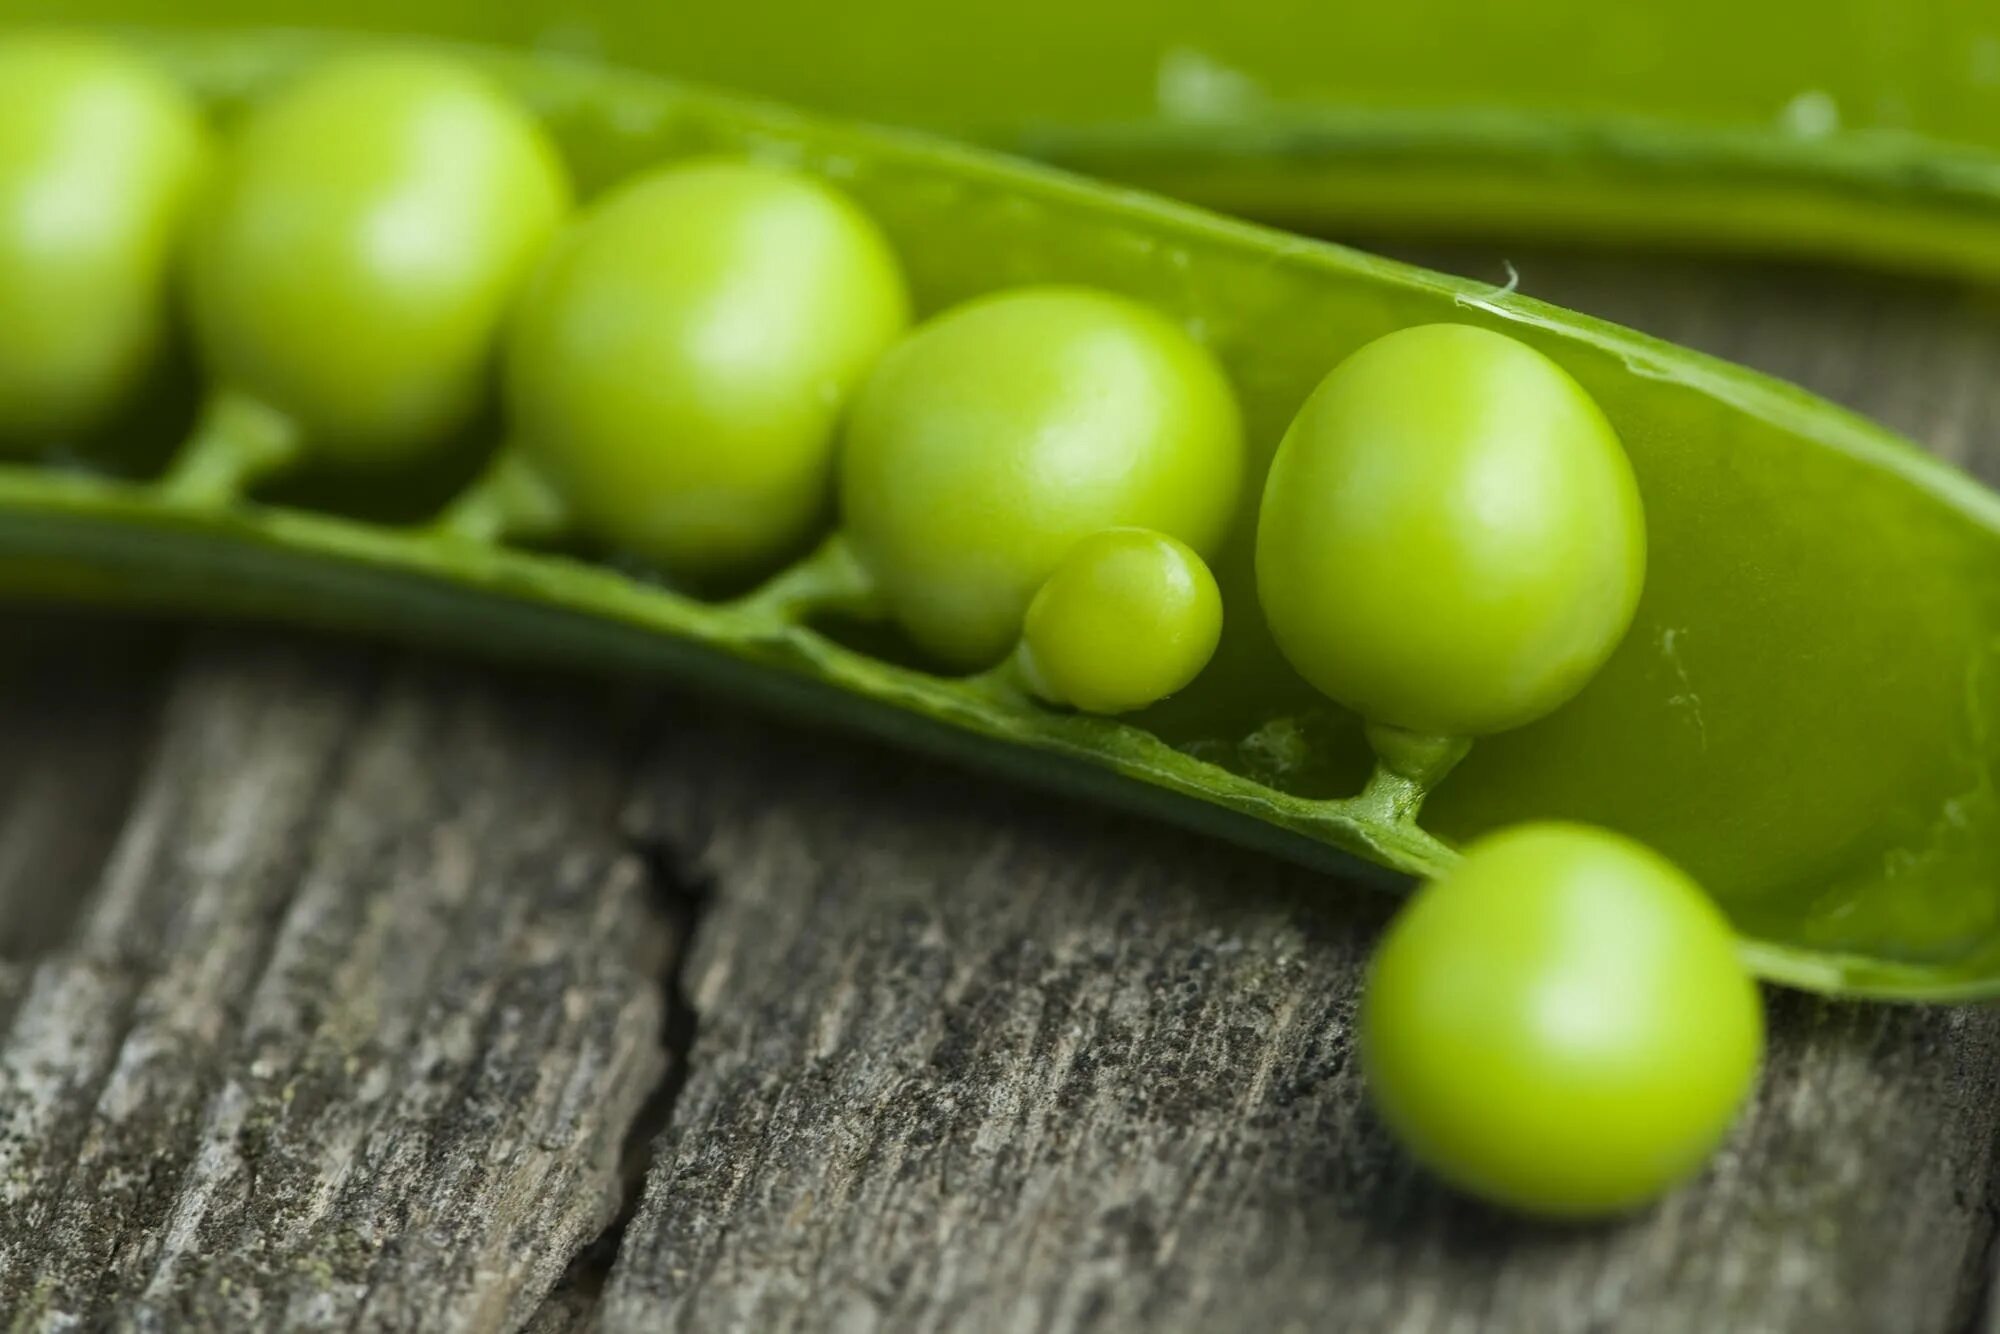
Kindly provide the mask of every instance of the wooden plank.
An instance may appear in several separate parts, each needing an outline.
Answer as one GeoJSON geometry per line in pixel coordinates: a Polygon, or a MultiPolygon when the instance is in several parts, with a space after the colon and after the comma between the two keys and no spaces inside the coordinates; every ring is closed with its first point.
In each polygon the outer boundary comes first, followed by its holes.
{"type": "Polygon", "coordinates": [[[0,1048],[0,1282],[14,1327],[500,1329],[522,1325],[578,1249],[606,1225],[622,1192],[622,1137],[662,1071],[662,983],[676,935],[614,827],[624,761],[617,718],[576,690],[409,670],[392,675],[321,643],[299,652],[231,638],[197,652],[178,675],[130,815],[89,908],[69,942],[33,963],[0,1048]]]}
{"type": "MultiPolygon", "coordinates": [[[[1658,1208],[1618,1227],[1530,1227],[1456,1200],[1409,1166],[1368,1113],[1350,1048],[1350,1016],[1384,902],[1247,855],[1011,793],[902,758],[762,726],[688,721],[677,726],[634,802],[633,827],[715,886],[685,974],[700,1023],[687,1082],[613,1275],[601,1322],[612,1334],[651,1329],[1191,1329],[1956,1331],[1976,1319],[1993,1228],[2000,1015],[1981,1009],[1901,1009],[1772,997],[1772,1059],[1757,1101],[1708,1175],[1658,1208]]],[[[1795,270],[1532,254],[1515,258],[1526,289],[1779,371],[1890,420],[1993,475],[2000,408],[2000,323],[1951,291],[1795,270]]],[[[1443,253],[1451,268],[1502,273],[1492,251],[1443,253]]]]}

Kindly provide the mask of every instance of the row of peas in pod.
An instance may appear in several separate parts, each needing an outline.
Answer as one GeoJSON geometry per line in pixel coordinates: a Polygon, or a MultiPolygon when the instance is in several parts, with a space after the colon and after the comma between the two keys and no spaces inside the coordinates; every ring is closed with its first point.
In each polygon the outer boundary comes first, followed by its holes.
{"type": "MultiPolygon", "coordinates": [[[[126,53],[84,39],[32,38],[0,47],[0,440],[32,444],[84,429],[117,407],[168,338],[178,285],[210,397],[195,433],[158,487],[173,504],[219,504],[305,460],[361,472],[413,466],[443,447],[498,387],[508,434],[485,474],[435,521],[440,541],[575,538],[695,587],[782,567],[837,514],[837,543],[875,603],[940,670],[986,672],[1055,706],[1122,714],[1174,694],[1201,673],[1222,634],[1223,602],[1206,563],[1223,542],[1245,479],[1244,431],[1231,383],[1209,350],[1163,313],[1109,291],[1040,286],[993,293],[915,323],[896,251],[862,209],[815,176],[736,157],[665,162],[578,206],[561,159],[531,115],[473,70],[436,54],[356,53],[314,67],[218,141],[179,89],[126,53]]],[[[1281,649],[1303,677],[1366,720],[1382,761],[1419,797],[1474,737],[1533,721],[1581,690],[1625,634],[1644,582],[1644,522],[1637,485],[1614,430],[1577,382],[1527,344],[1472,326],[1432,325],[1390,333],[1339,363],[1300,408],[1266,478],[1256,536],[1257,598],[1281,649]]],[[[1541,825],[1493,836],[1415,898],[1383,946],[1362,1015],[1363,1047],[1382,1108],[1418,1154],[1462,1185],[1531,1210],[1584,1214],[1636,1204],[1693,1169],[1726,1130],[1760,1059],[1760,1011],[1725,922],[1696,886],[1645,849],[1602,831],[1541,825]]]]}

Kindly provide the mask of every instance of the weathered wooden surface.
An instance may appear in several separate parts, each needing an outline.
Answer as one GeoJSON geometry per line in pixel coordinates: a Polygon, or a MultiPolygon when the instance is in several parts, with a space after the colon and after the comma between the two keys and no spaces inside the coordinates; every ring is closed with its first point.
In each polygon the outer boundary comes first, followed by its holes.
{"type": "MultiPolygon", "coordinates": [[[[812,1329],[1963,1330],[1982,1323],[2000,1126],[2000,1013],[1773,1002],[1773,1058],[1758,1102],[1710,1174],[1656,1211],[1612,1229],[1530,1228],[1453,1199],[1410,1168],[1367,1114],[1347,1038],[1361,966],[1390,904],[1259,858],[667,694],[651,698],[254,632],[220,633],[9,619],[0,693],[0,1303],[14,1328],[607,1330],[812,1329]]],[[[2000,316],[1978,297],[1819,273],[1515,253],[1525,288],[1774,369],[1871,412],[2000,477],[2000,316]]],[[[1501,278],[1493,255],[1452,252],[1444,263],[1501,278]]]]}
{"type": "MultiPolygon", "coordinates": [[[[174,674],[125,821],[94,886],[15,874],[11,897],[82,898],[69,940],[18,972],[0,1072],[0,1283],[18,1326],[59,1329],[86,1319],[148,1329],[314,1327],[484,1330],[519,1325],[616,1207],[623,1133],[662,1071],[660,975],[675,942],[610,820],[623,762],[606,724],[560,699],[494,689],[459,674],[380,673],[325,645],[301,653],[233,639],[195,650],[174,674]]],[[[65,768],[58,744],[27,748],[43,773],[65,768]]],[[[84,853],[52,846],[45,866],[79,868],[84,853]]]]}

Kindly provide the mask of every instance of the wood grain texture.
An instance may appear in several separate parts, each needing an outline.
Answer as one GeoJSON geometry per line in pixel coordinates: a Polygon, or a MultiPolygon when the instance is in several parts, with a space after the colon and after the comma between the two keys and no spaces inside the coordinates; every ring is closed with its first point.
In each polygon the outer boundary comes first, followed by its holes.
{"type": "MultiPolygon", "coordinates": [[[[2000,1012],[1836,1005],[1774,995],[1772,1059],[1755,1106],[1708,1174],[1659,1208],[1614,1228],[1534,1228],[1464,1203],[1413,1170],[1369,1115],[1348,1038],[1362,968],[1392,902],[1336,881],[848,741],[670,697],[627,703],[590,683],[529,679],[252,632],[196,637],[61,619],[14,621],[0,716],[0,1329],[326,1329],[503,1331],[870,1330],[1900,1331],[1955,1334],[1978,1323],[1994,1227],[2000,1012]],[[641,1194],[624,1153],[651,1150],[641,1194]]],[[[1800,270],[1510,251],[1526,290],[1782,372],[1910,431],[1994,479],[2000,460],[2000,315],[1971,294],[1800,270]]],[[[1459,248],[1419,257],[1502,279],[1498,254],[1459,248]]]]}
{"type": "Polygon", "coordinates": [[[622,755],[604,721],[565,698],[444,675],[382,675],[326,645],[283,653],[232,638],[180,667],[127,820],[73,937],[28,970],[0,1050],[0,1280],[14,1328],[491,1330],[519,1326],[617,1204],[622,1136],[662,1067],[660,976],[674,942],[613,826],[622,755]]]}

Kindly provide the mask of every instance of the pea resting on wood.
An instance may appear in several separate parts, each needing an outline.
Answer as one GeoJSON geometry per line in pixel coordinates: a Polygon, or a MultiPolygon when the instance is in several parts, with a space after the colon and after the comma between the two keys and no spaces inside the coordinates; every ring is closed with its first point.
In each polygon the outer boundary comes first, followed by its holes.
{"type": "Polygon", "coordinates": [[[1581,826],[1542,824],[1516,827],[1472,844],[1457,867],[1420,889],[1394,921],[1373,962],[1360,1015],[1361,1049],[1370,1090],[1385,1119],[1416,1156],[1453,1183],[1493,1201],[1536,1214],[1582,1218],[1634,1209],[1693,1173],[1729,1130],[1754,1081],[1764,1041],[1761,1004],[1725,917],[1688,877],[1658,855],[1624,837],[1581,826]]]}
{"type": "Polygon", "coordinates": [[[486,391],[498,331],[532,265],[570,205],[566,170],[541,127],[517,104],[471,68],[439,55],[398,51],[336,56],[255,108],[226,151],[215,187],[195,221],[190,244],[189,298],[197,340],[212,383],[208,412],[166,483],[183,500],[224,498],[309,453],[348,467],[394,467],[424,457],[466,421],[486,391]]]}
{"type": "Polygon", "coordinates": [[[676,576],[697,578],[763,566],[793,552],[823,518],[830,495],[836,427],[856,384],[909,322],[909,302],[897,259],[873,222],[842,194],[795,170],[738,159],[708,159],[666,166],[624,183],[591,209],[551,248],[514,320],[504,369],[512,438],[492,476],[445,517],[445,527],[473,537],[572,525],[590,538],[676,576]]]}
{"type": "Polygon", "coordinates": [[[93,39],[68,36],[26,36],[0,40],[0,446],[46,445],[91,430],[117,410],[152,365],[167,333],[169,273],[185,218],[209,162],[208,134],[193,99],[136,55],[93,39]]]}

